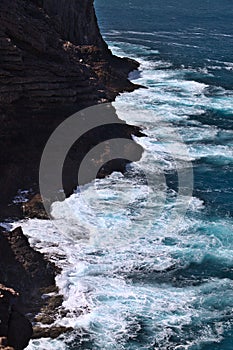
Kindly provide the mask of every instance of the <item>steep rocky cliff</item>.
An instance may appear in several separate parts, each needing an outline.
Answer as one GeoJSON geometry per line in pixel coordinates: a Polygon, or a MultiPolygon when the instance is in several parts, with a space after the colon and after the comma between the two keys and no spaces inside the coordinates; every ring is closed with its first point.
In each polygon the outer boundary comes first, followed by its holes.
{"type": "Polygon", "coordinates": [[[136,86],[127,80],[128,72],[138,67],[138,63],[126,58],[122,59],[112,55],[102,37],[99,30],[92,0],[0,0],[0,121],[1,125],[0,134],[0,170],[1,174],[0,183],[1,202],[0,207],[2,216],[9,215],[11,207],[7,206],[19,188],[31,188],[38,187],[38,168],[41,155],[46,142],[54,129],[67,117],[81,108],[101,102],[113,100],[120,91],[132,91],[136,86]]]}
{"type": "MultiPolygon", "coordinates": [[[[12,199],[20,188],[31,189],[33,193],[38,193],[38,174],[40,158],[44,147],[51,133],[69,115],[85,107],[98,103],[113,100],[120,91],[131,91],[136,87],[127,78],[130,71],[138,68],[138,62],[125,58],[119,58],[112,55],[102,37],[99,30],[92,0],[0,0],[0,174],[0,219],[13,216],[17,218],[22,214],[21,209],[12,205],[12,199]]],[[[61,304],[61,298],[57,293],[54,280],[57,269],[40,254],[32,249],[20,228],[8,233],[0,227],[0,349],[23,349],[27,344],[32,333],[31,325],[23,314],[30,313],[30,321],[35,321],[35,315],[44,308],[40,321],[52,322],[51,316],[45,314],[61,304]],[[52,298],[41,299],[46,291],[56,293],[52,298]]],[[[85,153],[90,147],[107,138],[116,137],[124,137],[131,138],[133,133],[140,136],[139,128],[125,125],[119,127],[115,126],[108,129],[95,130],[79,142],[79,157],[73,162],[72,156],[68,168],[76,166],[85,153]]],[[[35,329],[34,337],[56,336],[63,330],[55,329],[51,330],[44,327],[35,329]]],[[[75,185],[76,178],[70,178],[67,184],[67,191],[71,192],[75,185]]],[[[38,204],[41,211],[41,202],[36,201],[37,208],[31,201],[33,215],[38,215],[38,204]]],[[[114,165],[120,171],[123,163],[114,165]]]]}
{"type": "Polygon", "coordinates": [[[113,57],[107,47],[100,34],[95,14],[92,0],[45,0],[41,1],[15,0],[1,0],[0,5],[0,107],[6,111],[16,106],[41,109],[56,108],[60,104],[83,106],[94,103],[101,99],[113,98],[119,90],[132,89],[132,85],[127,80],[127,73],[138,66],[135,62],[113,57]]]}
{"type": "Polygon", "coordinates": [[[106,51],[108,48],[101,35],[97,23],[97,21],[93,4],[93,0],[85,0],[81,1],[71,0],[39,0],[34,2],[43,7],[50,17],[54,19],[54,23],[57,30],[61,33],[63,40],[68,40],[76,45],[93,45],[101,48],[106,51]]]}

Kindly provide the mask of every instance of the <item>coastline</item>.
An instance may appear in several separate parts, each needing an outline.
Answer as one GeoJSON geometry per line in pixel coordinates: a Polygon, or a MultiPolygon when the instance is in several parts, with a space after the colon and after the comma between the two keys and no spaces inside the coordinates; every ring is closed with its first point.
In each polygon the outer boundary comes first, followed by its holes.
{"type": "MultiPolygon", "coordinates": [[[[217,2],[210,7],[208,1],[190,2],[187,7],[172,0],[175,8],[171,11],[170,2],[161,4],[161,8],[153,1],[144,4],[143,9],[139,0],[119,4],[119,0],[96,0],[96,9],[104,38],[115,54],[133,58],[140,62],[139,74],[129,75],[133,82],[145,85],[148,89],[140,89],[133,92],[120,94],[112,104],[120,118],[128,124],[142,126],[146,136],[140,138],[132,136],[133,141],[142,147],[144,152],[139,161],[133,162],[128,166],[124,175],[118,172],[96,180],[78,188],[70,197],[72,186],[65,189],[68,197],[65,201],[54,203],[52,214],[55,220],[28,219],[5,224],[6,229],[12,230],[20,225],[33,248],[62,270],[54,277],[62,298],[56,290],[45,290],[42,295],[43,306],[34,324],[34,335],[27,349],[34,350],[58,350],[82,348],[89,349],[103,349],[180,348],[195,348],[221,350],[232,349],[232,271],[233,261],[231,252],[233,248],[232,225],[233,171],[232,135],[233,89],[227,90],[232,79],[231,47],[233,43],[230,35],[231,19],[226,16],[227,0],[224,7],[217,2]],[[210,17],[203,20],[201,6],[207,6],[210,17]],[[195,190],[188,197],[183,193],[182,178],[188,191],[195,190]],[[171,13],[180,16],[180,20],[171,21],[171,13]],[[193,171],[194,177],[187,176],[187,170],[193,171]],[[54,319],[47,314],[55,309],[54,319]],[[211,17],[217,14],[216,23],[211,17]],[[190,19],[187,24],[187,13],[190,19]]],[[[22,189],[13,200],[23,203],[24,216],[46,218],[39,195],[34,196],[29,203],[24,202],[26,196],[33,196],[32,191],[26,192],[22,189]]],[[[106,130],[101,128],[88,135],[88,139],[103,143],[110,136],[116,137],[127,134],[128,126],[122,125],[123,129],[106,130]]],[[[91,154],[84,137],[72,150],[71,161],[81,147],[91,154]]],[[[3,286],[3,292],[11,293],[13,300],[16,292],[3,286]]],[[[18,234],[5,233],[11,243],[18,234]]],[[[45,114],[43,129],[49,123],[45,114]]],[[[32,135],[37,135],[37,127],[30,131],[32,135]]],[[[57,120],[54,112],[53,121],[57,120]]]]}
{"type": "MultiPolygon", "coordinates": [[[[91,22],[90,38],[86,38],[84,43],[77,45],[78,38],[74,38],[74,44],[69,41],[71,35],[66,32],[66,22],[69,17],[80,10],[80,2],[74,3],[67,10],[65,18],[58,19],[63,13],[58,1],[53,0],[58,9],[56,16],[42,8],[38,6],[39,1],[26,6],[15,0],[12,10],[5,0],[0,5],[1,41],[2,60],[0,64],[1,74],[0,90],[1,146],[1,181],[0,185],[1,197],[1,213],[6,216],[9,209],[8,204],[12,203],[13,198],[19,189],[32,189],[33,193],[38,193],[38,173],[40,157],[50,135],[61,122],[74,113],[86,107],[100,103],[113,101],[120,92],[133,90],[138,87],[128,80],[129,72],[138,68],[139,64],[135,61],[125,58],[118,58],[112,55],[100,34],[93,6],[93,1],[89,2],[91,22]],[[34,31],[40,32],[40,36],[34,37],[34,31]],[[61,26],[58,30],[55,19],[61,26]],[[30,25],[31,34],[27,31],[30,25]]],[[[84,21],[80,25],[85,26],[85,16],[78,19],[84,21]]]]}
{"type": "MultiPolygon", "coordinates": [[[[20,219],[26,216],[41,217],[42,204],[39,197],[38,174],[40,157],[45,144],[52,131],[71,114],[94,104],[113,101],[118,94],[125,91],[129,92],[139,87],[128,80],[128,74],[139,67],[138,62],[125,58],[119,58],[112,55],[100,34],[93,6],[93,1],[89,2],[92,26],[91,37],[81,42],[81,38],[71,38],[65,24],[74,10],[74,3],[67,11],[64,18],[61,11],[59,18],[54,19],[50,6],[47,7],[46,2],[35,1],[26,7],[15,0],[12,9],[5,0],[0,4],[0,22],[2,26],[0,34],[2,57],[8,57],[8,61],[1,60],[0,65],[2,80],[1,79],[0,111],[2,127],[1,132],[1,181],[0,185],[1,197],[1,222],[10,219],[20,219]],[[28,207],[33,207],[25,212],[21,204],[11,204],[20,189],[28,189],[30,193],[30,201],[28,207]],[[40,35],[35,38],[33,33],[39,30],[40,35]]],[[[60,271],[42,255],[31,248],[20,227],[10,232],[1,227],[1,237],[7,241],[0,244],[1,249],[5,244],[9,244],[9,256],[14,252],[15,256],[9,263],[9,270],[5,276],[5,257],[1,257],[3,267],[0,282],[4,284],[1,291],[10,287],[12,295],[19,292],[20,296],[15,306],[5,318],[5,329],[0,336],[7,337],[2,343],[23,349],[31,336],[29,326],[24,315],[26,313],[32,323],[53,323],[55,314],[62,302],[62,297],[58,293],[54,278],[60,271]],[[29,330],[22,333],[22,344],[16,335],[12,341],[13,332],[8,320],[12,318],[13,312],[20,314],[29,330]],[[15,267],[27,271],[27,278],[32,279],[33,288],[25,280],[21,289],[18,282],[24,278],[21,272],[15,275],[15,267]],[[30,252],[28,259],[24,258],[25,250],[30,252]],[[36,268],[32,266],[34,260],[36,268]],[[50,271],[47,279],[46,273],[50,271]]],[[[132,139],[132,135],[141,136],[140,128],[125,124],[123,128],[111,128],[111,130],[102,130],[103,140],[105,133],[109,138],[118,136],[132,139]]],[[[34,328],[34,338],[49,336],[53,338],[70,329],[56,327],[46,328],[42,327],[34,328]]],[[[82,143],[84,155],[89,143],[100,142],[99,134],[94,132],[82,143]]],[[[125,162],[110,165],[105,175],[115,170],[123,171],[125,162]]],[[[72,193],[75,186],[74,180],[68,179],[68,192],[72,193]]],[[[7,304],[11,303],[5,295],[1,301],[7,304]]],[[[54,1],[53,6],[58,5],[59,1],[54,1]]],[[[79,1],[75,5],[80,6],[79,1]]]]}

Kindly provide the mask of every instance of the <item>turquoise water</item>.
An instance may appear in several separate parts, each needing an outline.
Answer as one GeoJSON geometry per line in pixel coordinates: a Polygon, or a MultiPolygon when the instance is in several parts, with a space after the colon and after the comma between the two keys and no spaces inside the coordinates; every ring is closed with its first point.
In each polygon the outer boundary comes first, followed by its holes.
{"type": "Polygon", "coordinates": [[[233,49],[232,16],[233,9],[231,0],[194,1],[154,0],[143,1],[96,0],[97,15],[103,35],[115,53],[137,59],[141,64],[139,73],[133,72],[130,77],[133,81],[149,88],[120,95],[114,104],[120,117],[129,123],[142,126],[147,137],[136,139],[145,149],[141,160],[130,166],[125,176],[115,173],[105,179],[97,180],[73,195],[63,203],[55,203],[52,211],[63,233],[49,221],[29,220],[21,223],[31,242],[35,247],[45,253],[63,269],[56,281],[65,297],[63,306],[70,311],[65,318],[58,317],[55,324],[74,327],[76,331],[57,340],[45,339],[31,342],[28,349],[120,349],[233,350],[233,130],[232,53],[233,49]]]}

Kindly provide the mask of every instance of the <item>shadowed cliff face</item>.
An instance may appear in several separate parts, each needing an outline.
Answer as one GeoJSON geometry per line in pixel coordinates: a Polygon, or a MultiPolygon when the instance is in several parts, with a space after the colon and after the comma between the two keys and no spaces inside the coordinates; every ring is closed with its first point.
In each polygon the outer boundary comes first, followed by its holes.
{"type": "Polygon", "coordinates": [[[126,79],[129,72],[138,67],[138,62],[113,56],[102,38],[98,27],[93,4],[93,0],[0,0],[0,121],[1,125],[0,134],[0,187],[1,199],[0,208],[4,206],[3,217],[7,214],[10,207],[6,207],[19,188],[37,188],[38,180],[38,168],[41,155],[46,142],[53,131],[64,119],[82,108],[102,102],[112,101],[120,91],[131,91],[136,87],[126,79]]]}
{"type": "Polygon", "coordinates": [[[97,21],[93,4],[93,0],[84,0],[80,1],[72,0],[42,0],[38,2],[45,10],[54,21],[57,29],[62,35],[63,40],[67,40],[71,42],[76,45],[93,45],[101,48],[104,50],[108,50],[107,46],[102,37],[98,28],[97,21]]]}
{"type": "Polygon", "coordinates": [[[135,62],[124,59],[117,59],[111,55],[100,34],[95,14],[92,0],[72,0],[68,1],[62,0],[27,1],[23,0],[1,0],[0,6],[0,106],[8,112],[16,106],[33,108],[38,110],[52,108],[56,109],[58,104],[67,105],[74,104],[81,106],[93,104],[102,99],[113,99],[119,91],[126,89],[130,90],[134,87],[127,80],[127,73],[138,66],[135,62]]]}
{"type": "Polygon", "coordinates": [[[23,350],[27,346],[32,335],[32,327],[30,323],[24,315],[17,311],[14,305],[18,297],[18,293],[14,289],[5,287],[4,285],[0,284],[0,339],[0,349],[11,350],[23,350]],[[10,347],[7,346],[10,345],[10,347]]]}
{"type": "MultiPolygon", "coordinates": [[[[55,285],[55,276],[60,270],[53,264],[46,260],[42,254],[33,250],[30,246],[28,240],[24,235],[20,226],[9,233],[0,227],[0,337],[6,337],[4,344],[11,346],[16,350],[22,350],[27,346],[29,341],[32,336],[32,326],[28,319],[23,315],[30,312],[30,320],[36,323],[35,314],[41,312],[46,321],[49,317],[53,320],[53,313],[58,305],[60,305],[62,298],[58,295],[51,298],[42,298],[43,294],[51,292],[57,292],[55,285]],[[42,307],[48,308],[47,315],[42,307]]],[[[42,336],[46,334],[41,329],[42,336]]]]}
{"type": "Polygon", "coordinates": [[[66,103],[75,103],[83,100],[83,95],[89,94],[95,100],[97,96],[94,92],[95,88],[90,83],[90,76],[95,80],[95,75],[86,65],[74,62],[73,58],[71,53],[67,52],[65,44],[55,27],[53,22],[43,9],[38,7],[32,3],[20,0],[8,1],[2,0],[0,4],[0,49],[1,53],[0,64],[1,73],[0,88],[0,102],[2,107],[9,113],[9,109],[14,109],[15,106],[28,107],[36,109],[46,108],[50,105],[66,103]]]}
{"type": "MultiPolygon", "coordinates": [[[[102,38],[98,27],[92,0],[0,0],[0,7],[0,196],[0,219],[12,216],[20,217],[16,207],[12,212],[12,200],[18,189],[32,189],[34,193],[38,193],[38,183],[39,163],[45,145],[52,132],[65,118],[85,107],[101,102],[112,101],[119,92],[133,90],[136,86],[129,82],[127,78],[129,72],[138,67],[138,62],[113,56],[102,38]]],[[[58,271],[53,264],[46,261],[43,256],[32,249],[20,228],[9,233],[0,228],[0,284],[0,327],[0,348],[12,349],[8,345],[20,350],[27,345],[32,332],[31,325],[21,313],[31,312],[31,320],[35,320],[34,316],[43,307],[47,308],[38,322],[52,323],[51,311],[61,304],[61,297],[57,295],[45,302],[41,297],[44,292],[56,292],[54,277],[58,271]],[[16,296],[19,301],[18,309],[12,301],[16,296]],[[19,297],[15,290],[20,293],[19,297]]],[[[130,139],[132,134],[140,134],[140,129],[125,125],[121,129],[110,126],[109,130],[94,131],[80,140],[78,152],[74,149],[67,161],[67,173],[77,168],[87,149],[108,137],[126,137],[130,139]]],[[[49,336],[58,336],[64,329],[49,330],[39,327],[34,333],[34,337],[49,336]]],[[[67,192],[71,192],[76,185],[74,176],[67,176],[67,192]]],[[[115,168],[122,170],[122,163],[109,166],[108,172],[115,168]]]]}

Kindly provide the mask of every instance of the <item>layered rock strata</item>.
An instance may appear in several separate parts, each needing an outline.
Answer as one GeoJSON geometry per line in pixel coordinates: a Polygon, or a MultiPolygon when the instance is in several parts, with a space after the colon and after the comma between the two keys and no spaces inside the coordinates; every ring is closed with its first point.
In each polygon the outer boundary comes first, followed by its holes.
{"type": "MultiPolygon", "coordinates": [[[[15,206],[12,201],[19,189],[28,189],[35,194],[39,192],[38,181],[38,174],[41,155],[48,138],[57,126],[74,112],[97,103],[113,101],[120,92],[131,91],[137,87],[128,80],[129,72],[138,68],[138,62],[125,58],[119,58],[112,55],[102,37],[99,30],[92,0],[0,0],[0,178],[0,216],[2,220],[9,217],[19,218],[25,214],[29,216],[45,218],[39,194],[20,210],[22,206],[15,206]]],[[[10,233],[0,227],[0,349],[20,350],[26,347],[32,334],[32,323],[34,326],[34,337],[50,336],[54,337],[67,330],[54,328],[38,327],[37,322],[51,323],[62,302],[55,285],[55,275],[60,271],[42,255],[32,249],[20,227],[10,233]],[[52,293],[52,297],[44,297],[52,293]]],[[[76,185],[75,172],[88,149],[108,138],[121,137],[132,138],[132,134],[141,135],[139,128],[126,125],[120,126],[112,125],[108,128],[101,128],[86,135],[73,146],[64,166],[68,169],[63,179],[67,194],[71,194],[76,185]]],[[[103,176],[115,169],[122,171],[127,162],[119,160],[100,169],[99,176],[103,176]]]]}
{"type": "Polygon", "coordinates": [[[126,58],[119,58],[112,55],[102,37],[98,27],[93,4],[93,0],[27,0],[1,0],[0,5],[0,121],[1,125],[0,134],[0,170],[1,216],[12,215],[12,207],[6,206],[11,202],[18,189],[23,188],[38,190],[38,167],[41,155],[46,142],[53,131],[64,119],[82,108],[102,102],[112,101],[120,91],[131,91],[136,87],[126,78],[131,70],[137,69],[138,63],[126,58]]]}

